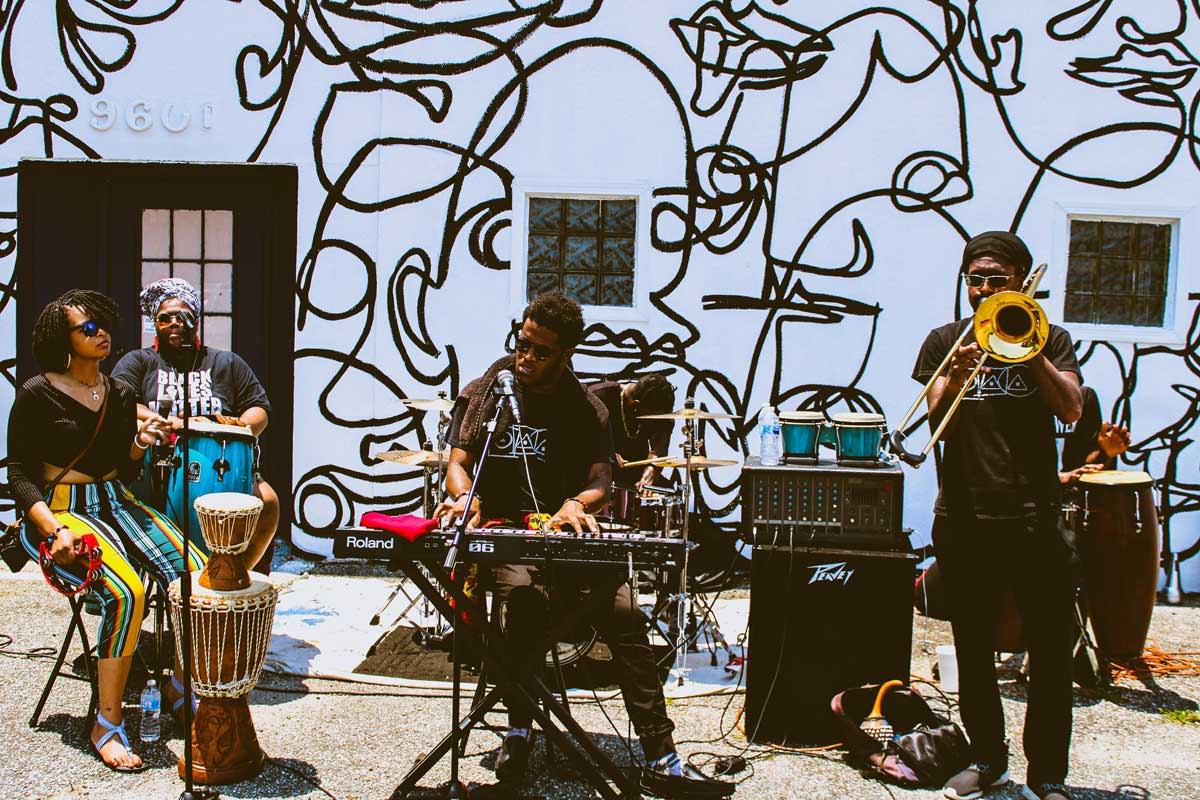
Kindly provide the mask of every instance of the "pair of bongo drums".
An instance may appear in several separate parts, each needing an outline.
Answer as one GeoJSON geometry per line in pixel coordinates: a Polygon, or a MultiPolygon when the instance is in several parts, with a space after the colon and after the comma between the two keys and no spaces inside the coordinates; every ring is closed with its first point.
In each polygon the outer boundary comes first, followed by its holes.
{"type": "MultiPolygon", "coordinates": [[[[227,492],[207,494],[196,498],[193,504],[202,534],[212,555],[203,571],[193,574],[188,611],[192,635],[191,662],[192,687],[199,701],[193,720],[192,743],[192,780],[201,784],[227,784],[249,779],[260,772],[267,758],[260,748],[246,698],[258,680],[268,648],[278,591],[263,575],[248,572],[239,557],[248,547],[264,503],[250,494],[227,492]]],[[[168,591],[178,653],[182,651],[182,578],[172,582],[168,591]]],[[[179,758],[179,777],[185,777],[185,759],[179,758]]]]}
{"type": "Polygon", "coordinates": [[[818,459],[818,446],[824,445],[835,449],[837,462],[845,464],[872,465],[880,462],[887,433],[886,421],[883,415],[863,412],[847,412],[834,414],[828,417],[821,411],[798,410],[780,413],[784,460],[802,463],[816,463],[818,459]]]}

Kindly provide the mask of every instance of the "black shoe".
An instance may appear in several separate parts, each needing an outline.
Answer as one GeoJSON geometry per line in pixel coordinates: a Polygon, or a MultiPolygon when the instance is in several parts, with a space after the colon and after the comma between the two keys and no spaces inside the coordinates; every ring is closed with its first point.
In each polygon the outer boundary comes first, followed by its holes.
{"type": "Polygon", "coordinates": [[[678,798],[682,800],[706,800],[710,798],[725,798],[733,794],[735,788],[734,784],[710,778],[688,764],[682,763],[682,775],[675,776],[668,773],[665,766],[647,765],[641,770],[641,789],[645,794],[662,798],[678,798]]]}
{"type": "Polygon", "coordinates": [[[948,780],[944,787],[944,797],[950,800],[973,800],[981,797],[990,790],[1007,784],[1010,780],[1006,763],[990,764],[977,762],[972,764],[948,780]]]}
{"type": "Polygon", "coordinates": [[[1028,783],[1022,790],[1022,797],[1028,800],[1073,800],[1066,786],[1060,783],[1035,783],[1028,783]]]}
{"type": "Polygon", "coordinates": [[[515,735],[504,737],[499,755],[496,761],[494,771],[499,781],[507,783],[513,783],[520,782],[527,766],[531,749],[531,737],[515,735]]]}

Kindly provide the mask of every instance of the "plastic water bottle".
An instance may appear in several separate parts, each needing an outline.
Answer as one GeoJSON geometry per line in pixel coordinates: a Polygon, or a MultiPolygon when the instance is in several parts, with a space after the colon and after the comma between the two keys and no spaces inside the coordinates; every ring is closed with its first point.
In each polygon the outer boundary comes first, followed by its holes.
{"type": "Polygon", "coordinates": [[[140,730],[140,740],[144,742],[157,742],[160,737],[160,722],[161,694],[154,679],[150,679],[140,696],[141,717],[140,730]]]}
{"type": "Polygon", "coordinates": [[[781,464],[782,448],[782,436],[780,420],[772,406],[768,403],[763,406],[758,415],[760,438],[760,463],[765,466],[775,466],[781,464]]]}

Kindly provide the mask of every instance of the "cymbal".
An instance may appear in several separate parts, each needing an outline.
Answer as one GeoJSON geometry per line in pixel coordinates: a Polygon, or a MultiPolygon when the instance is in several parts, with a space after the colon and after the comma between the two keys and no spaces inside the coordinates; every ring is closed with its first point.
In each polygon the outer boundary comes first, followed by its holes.
{"type": "Polygon", "coordinates": [[[637,419],[678,420],[698,419],[705,420],[730,419],[738,419],[736,415],[719,412],[710,412],[705,410],[693,408],[683,408],[668,413],[645,415],[639,415],[637,419]]]}
{"type": "Polygon", "coordinates": [[[411,398],[405,398],[400,401],[405,405],[418,410],[427,411],[436,411],[440,412],[453,410],[454,405],[453,401],[443,398],[427,398],[423,399],[411,398]]]}
{"type": "Polygon", "coordinates": [[[378,460],[388,461],[408,466],[424,467],[435,466],[440,462],[444,464],[448,458],[448,453],[439,454],[433,451],[421,450],[414,451],[406,450],[378,451],[374,457],[378,460]]]}
{"type": "MultiPolygon", "coordinates": [[[[696,471],[717,467],[737,465],[738,461],[726,459],[716,459],[698,455],[691,458],[691,470],[696,471]]],[[[666,468],[684,468],[688,464],[687,460],[681,457],[664,457],[653,460],[655,466],[666,468]]]]}

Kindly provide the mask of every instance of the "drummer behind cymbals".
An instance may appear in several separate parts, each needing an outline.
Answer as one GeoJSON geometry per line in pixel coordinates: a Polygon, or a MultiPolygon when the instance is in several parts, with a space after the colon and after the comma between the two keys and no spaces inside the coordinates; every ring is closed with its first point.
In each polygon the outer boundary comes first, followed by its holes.
{"type": "MultiPolygon", "coordinates": [[[[1009,782],[1006,728],[994,663],[993,640],[1000,591],[1012,587],[1026,635],[1032,668],[1023,741],[1029,768],[1021,796],[1030,800],[1071,800],[1065,782],[1072,723],[1072,644],[1074,586],[1071,553],[1063,530],[1054,419],[1073,424],[1081,415],[1080,372],[1068,332],[1052,324],[1043,350],[1028,361],[1008,365],[990,360],[949,421],[931,537],[945,584],[958,663],[961,714],[971,745],[971,765],[948,781],[943,794],[952,800],[977,798],[1009,782]]],[[[988,296],[1004,290],[1020,291],[1033,260],[1025,244],[1012,233],[990,231],[968,241],[959,266],[973,310],[988,296]]],[[[939,425],[983,353],[974,340],[952,354],[949,373],[935,379],[927,398],[931,426],[939,425]]],[[[925,338],[912,376],[924,385],[934,374],[970,319],[937,327],[925,338]]]]}
{"type": "Polygon", "coordinates": [[[1091,387],[1082,386],[1082,414],[1072,431],[1064,438],[1061,469],[1059,473],[1060,481],[1064,485],[1076,483],[1080,476],[1086,473],[1115,468],[1117,458],[1127,450],[1131,443],[1129,428],[1102,420],[1101,408],[1097,394],[1091,387]]]}
{"type": "Polygon", "coordinates": [[[629,462],[635,462],[667,455],[673,424],[667,420],[651,420],[639,419],[640,415],[668,413],[674,407],[675,389],[662,374],[641,375],[636,381],[605,381],[588,386],[588,391],[603,402],[608,412],[608,420],[616,462],[613,477],[616,486],[637,491],[648,485],[654,485],[661,473],[661,466],[647,465],[641,468],[624,466],[629,462]]]}

